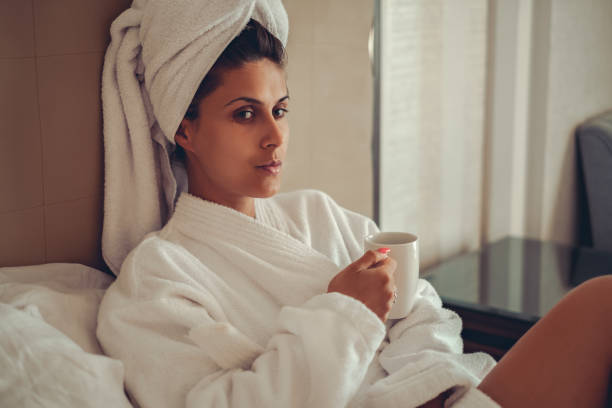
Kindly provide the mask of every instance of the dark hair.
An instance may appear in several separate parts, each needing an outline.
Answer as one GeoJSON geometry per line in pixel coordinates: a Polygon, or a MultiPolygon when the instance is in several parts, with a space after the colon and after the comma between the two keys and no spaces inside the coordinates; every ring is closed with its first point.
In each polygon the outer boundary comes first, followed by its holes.
{"type": "MultiPolygon", "coordinates": [[[[221,83],[221,74],[226,70],[239,68],[248,62],[253,62],[265,58],[284,68],[286,61],[286,55],[284,47],[280,40],[273,35],[257,21],[250,19],[248,23],[238,36],[234,38],[221,54],[199,85],[184,116],[185,119],[194,120],[198,118],[199,106],[201,100],[216,89],[221,83]]],[[[175,156],[182,160],[186,157],[181,145],[176,144],[175,156]]]]}

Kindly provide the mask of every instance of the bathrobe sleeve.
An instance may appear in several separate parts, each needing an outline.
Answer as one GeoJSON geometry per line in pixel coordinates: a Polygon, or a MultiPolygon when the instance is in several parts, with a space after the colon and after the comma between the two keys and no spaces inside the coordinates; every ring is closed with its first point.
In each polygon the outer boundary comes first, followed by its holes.
{"type": "Polygon", "coordinates": [[[388,337],[382,342],[378,361],[388,374],[384,381],[380,381],[372,386],[366,396],[365,407],[392,407],[401,406],[408,398],[421,404],[426,402],[450,388],[453,394],[444,406],[448,407],[458,401],[469,399],[469,403],[460,406],[481,407],[499,407],[494,401],[475,388],[497,362],[487,353],[463,353],[463,342],[460,335],[462,326],[461,318],[454,312],[442,307],[442,302],[438,294],[428,281],[420,279],[414,308],[408,316],[402,319],[388,321],[388,337]],[[409,379],[411,384],[409,397],[405,387],[400,386],[409,379]]]}
{"type": "Polygon", "coordinates": [[[125,365],[127,390],[141,406],[149,408],[160,407],[344,407],[355,393],[385,335],[385,325],[365,305],[345,295],[334,293],[316,295],[301,305],[282,308],[278,317],[277,330],[265,345],[260,345],[230,324],[213,296],[190,277],[206,273],[180,246],[165,246],[162,239],[152,238],[140,244],[125,261],[120,275],[107,291],[100,308],[97,335],[105,352],[122,360],[125,365]]]}
{"type": "MultiPolygon", "coordinates": [[[[487,353],[463,354],[463,342],[461,337],[462,321],[456,313],[443,307],[441,299],[436,291],[428,281],[419,279],[415,304],[411,314],[402,319],[387,320],[388,333],[379,350],[378,361],[388,376],[385,380],[377,383],[365,394],[368,398],[365,407],[403,406],[410,401],[421,401],[414,405],[425,403],[448,389],[453,389],[454,392],[447,405],[469,395],[470,399],[468,406],[478,407],[482,406],[493,407],[498,405],[475,388],[497,362],[487,353]],[[476,399],[484,400],[483,404],[475,403],[476,399]],[[406,381],[411,383],[410,387],[405,386],[406,381]]],[[[343,229],[345,235],[352,235],[353,238],[345,238],[345,244],[353,260],[363,253],[361,240],[364,235],[379,232],[378,226],[369,218],[339,206],[332,198],[326,195],[326,199],[338,212],[336,225],[343,229]]]]}

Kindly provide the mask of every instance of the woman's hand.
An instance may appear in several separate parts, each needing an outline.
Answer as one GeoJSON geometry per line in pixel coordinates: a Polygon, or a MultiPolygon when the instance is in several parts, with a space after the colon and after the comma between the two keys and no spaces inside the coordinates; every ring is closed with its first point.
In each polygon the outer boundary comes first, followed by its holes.
{"type": "Polygon", "coordinates": [[[352,297],[362,302],[380,318],[384,324],[393,304],[394,290],[396,289],[393,275],[397,265],[396,261],[389,257],[383,252],[369,250],[360,258],[351,264],[335,276],[328,285],[328,293],[333,292],[338,292],[352,297]]]}

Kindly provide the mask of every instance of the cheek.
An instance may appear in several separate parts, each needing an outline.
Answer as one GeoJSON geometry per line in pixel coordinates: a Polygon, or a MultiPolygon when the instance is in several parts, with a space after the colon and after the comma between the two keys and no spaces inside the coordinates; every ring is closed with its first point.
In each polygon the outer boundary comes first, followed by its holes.
{"type": "Polygon", "coordinates": [[[211,176],[215,178],[224,178],[228,176],[232,176],[244,170],[245,166],[249,165],[253,155],[252,149],[244,142],[245,138],[238,134],[230,133],[225,128],[223,133],[208,133],[209,137],[198,146],[198,156],[201,162],[203,169],[211,176]]]}
{"type": "Polygon", "coordinates": [[[205,159],[210,162],[212,160],[216,157],[225,155],[227,150],[229,150],[227,137],[223,136],[228,134],[228,126],[221,121],[215,121],[209,122],[198,130],[197,139],[197,144],[196,148],[200,157],[204,160],[205,159]]]}

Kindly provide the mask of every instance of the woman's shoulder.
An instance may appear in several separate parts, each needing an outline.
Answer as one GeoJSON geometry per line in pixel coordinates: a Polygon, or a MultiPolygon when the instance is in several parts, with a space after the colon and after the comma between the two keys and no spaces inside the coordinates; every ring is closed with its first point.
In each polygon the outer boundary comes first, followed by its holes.
{"type": "Polygon", "coordinates": [[[163,233],[164,229],[154,232],[148,233],[138,245],[129,252],[121,267],[118,279],[136,281],[159,278],[167,279],[174,275],[184,273],[186,269],[180,264],[193,262],[193,257],[187,249],[176,243],[165,239],[163,233]]]}
{"type": "Polygon", "coordinates": [[[352,228],[356,226],[363,227],[368,229],[376,230],[375,223],[367,216],[343,207],[330,195],[324,191],[313,189],[303,189],[294,191],[281,193],[274,196],[272,202],[277,206],[277,210],[284,213],[287,217],[297,224],[320,225],[324,225],[326,221],[335,224],[346,224],[352,228]]]}
{"type": "Polygon", "coordinates": [[[323,191],[315,189],[302,189],[289,192],[280,193],[273,197],[273,201],[287,212],[292,213],[296,212],[301,214],[308,213],[314,213],[318,215],[324,215],[320,212],[323,211],[333,218],[343,218],[347,216],[352,219],[362,219],[372,221],[369,217],[344,207],[340,204],[329,194],[323,191]]]}
{"type": "Polygon", "coordinates": [[[132,251],[127,255],[133,259],[155,257],[159,257],[163,258],[179,251],[181,247],[177,244],[166,239],[164,235],[164,229],[148,233],[132,251]]]}

